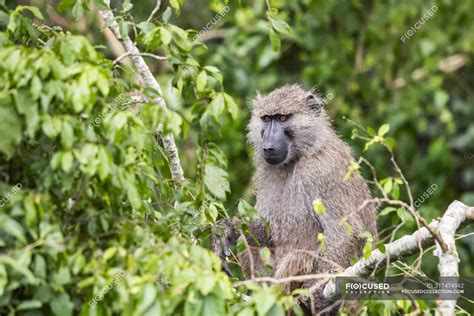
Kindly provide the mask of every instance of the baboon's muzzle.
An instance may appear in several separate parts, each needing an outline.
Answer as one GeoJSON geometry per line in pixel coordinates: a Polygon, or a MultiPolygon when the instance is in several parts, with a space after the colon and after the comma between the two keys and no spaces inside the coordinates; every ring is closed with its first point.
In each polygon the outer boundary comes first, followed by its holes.
{"type": "Polygon", "coordinates": [[[272,122],[269,127],[264,130],[263,137],[263,155],[266,162],[270,164],[275,165],[283,162],[287,157],[288,153],[288,149],[287,136],[285,135],[284,128],[272,122]]]}

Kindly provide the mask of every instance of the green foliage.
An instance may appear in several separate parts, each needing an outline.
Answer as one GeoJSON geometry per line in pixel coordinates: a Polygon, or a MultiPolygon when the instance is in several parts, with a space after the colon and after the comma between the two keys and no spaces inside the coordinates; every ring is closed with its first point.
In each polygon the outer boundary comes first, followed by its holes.
{"type": "MultiPolygon", "coordinates": [[[[282,312],[290,306],[277,287],[259,287],[234,289],[228,276],[221,272],[219,257],[191,240],[199,237],[201,241],[223,207],[229,188],[225,154],[216,146],[206,140],[212,129],[218,130],[225,110],[235,119],[238,114],[238,106],[229,94],[222,91],[222,77],[216,67],[199,65],[188,53],[192,45],[188,32],[173,25],[153,28],[143,38],[145,44],[168,45],[170,62],[177,67],[170,96],[194,104],[184,113],[160,110],[155,104],[142,103],[136,115],[126,104],[134,103],[129,84],[113,73],[112,64],[84,38],[37,26],[21,14],[27,8],[38,18],[43,18],[36,7],[17,7],[9,16],[8,26],[2,34],[4,41],[0,54],[0,100],[2,124],[0,183],[2,196],[8,192],[11,183],[20,183],[23,187],[2,206],[0,217],[0,310],[2,314],[28,310],[57,315],[151,314],[220,315],[231,311],[236,314],[257,308],[261,315],[273,310],[282,312]],[[168,164],[156,142],[155,132],[160,124],[180,137],[190,121],[202,127],[201,139],[205,145],[199,148],[201,171],[195,181],[184,181],[177,190],[170,181],[168,164]],[[250,291],[269,302],[264,306],[256,306],[257,300],[242,301],[243,293],[250,291]]],[[[77,2],[73,7],[73,16],[78,17],[77,2]]],[[[157,92],[142,90],[145,97],[157,92]]],[[[67,10],[69,2],[62,2],[61,7],[67,10]]],[[[132,9],[129,4],[123,11],[132,9]]],[[[171,3],[175,10],[178,3],[171,3]]]]}

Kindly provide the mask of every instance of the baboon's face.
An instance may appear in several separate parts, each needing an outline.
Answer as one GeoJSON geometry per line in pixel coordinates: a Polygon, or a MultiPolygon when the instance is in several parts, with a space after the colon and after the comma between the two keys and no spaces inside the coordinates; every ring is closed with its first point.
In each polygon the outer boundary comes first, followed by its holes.
{"type": "Polygon", "coordinates": [[[323,143],[329,130],[328,120],[319,98],[311,92],[307,92],[297,85],[282,87],[265,96],[258,95],[252,102],[252,116],[248,128],[248,139],[253,146],[256,159],[272,166],[285,166],[297,161],[302,157],[310,154],[323,143]]]}
{"type": "Polygon", "coordinates": [[[263,143],[262,149],[263,151],[263,156],[266,162],[273,165],[279,164],[287,159],[291,140],[291,135],[289,129],[291,117],[291,114],[284,115],[282,114],[277,114],[273,115],[265,115],[261,117],[262,123],[261,135],[263,143]]]}

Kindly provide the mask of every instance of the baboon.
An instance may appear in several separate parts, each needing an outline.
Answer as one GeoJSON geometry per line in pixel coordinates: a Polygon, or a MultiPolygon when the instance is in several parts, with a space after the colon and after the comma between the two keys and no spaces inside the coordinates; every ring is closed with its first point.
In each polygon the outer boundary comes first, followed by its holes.
{"type": "MultiPolygon", "coordinates": [[[[244,251],[239,256],[240,263],[247,277],[251,275],[267,275],[258,250],[267,246],[271,251],[270,264],[273,268],[272,276],[276,278],[307,274],[324,274],[338,272],[349,266],[352,257],[360,257],[366,240],[359,235],[365,230],[376,238],[376,208],[371,204],[358,211],[364,201],[371,198],[367,184],[359,174],[353,173],[348,179],[344,179],[353,157],[352,151],[333,129],[321,99],[314,92],[307,92],[298,85],[286,85],[265,96],[258,95],[252,103],[252,114],[248,129],[248,140],[253,148],[253,156],[256,169],[254,180],[256,187],[256,208],[264,220],[255,219],[250,226],[250,234],[246,238],[250,246],[250,251],[244,251]],[[318,199],[326,210],[321,212],[315,212],[313,204],[318,199]]],[[[214,251],[223,259],[223,267],[227,269],[224,258],[230,254],[229,248],[240,237],[237,219],[225,219],[216,224],[211,240],[214,251]]],[[[321,285],[311,300],[306,300],[301,304],[307,314],[331,305],[323,299],[321,285]]],[[[317,284],[318,280],[283,284],[281,288],[288,293],[296,288],[309,288],[317,284]]]]}

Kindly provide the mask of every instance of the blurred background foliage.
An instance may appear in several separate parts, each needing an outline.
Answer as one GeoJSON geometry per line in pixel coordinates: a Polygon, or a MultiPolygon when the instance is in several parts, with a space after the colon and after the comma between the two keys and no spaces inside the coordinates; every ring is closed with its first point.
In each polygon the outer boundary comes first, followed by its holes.
{"type": "MultiPolygon", "coordinates": [[[[309,1],[200,1],[164,0],[152,17],[157,1],[111,1],[122,33],[133,37],[141,51],[168,57],[168,61],[144,57],[163,89],[170,111],[165,113],[145,101],[138,106],[129,91],[153,95],[141,85],[127,58],[112,64],[124,51],[102,27],[98,10],[104,5],[99,1],[30,1],[0,1],[0,118],[0,193],[5,197],[18,182],[23,186],[0,210],[0,314],[73,314],[96,315],[122,314],[251,315],[280,314],[292,304],[292,298],[283,296],[276,286],[236,285],[221,271],[218,258],[206,250],[209,227],[219,217],[236,214],[249,216],[254,197],[251,179],[253,170],[244,130],[249,118],[249,101],[258,91],[266,93],[285,83],[300,83],[307,89],[315,89],[322,97],[331,96],[326,107],[342,137],[350,144],[358,156],[362,154],[376,167],[379,179],[395,176],[386,150],[378,145],[364,151],[365,142],[353,136],[355,123],[377,130],[382,124],[390,124],[389,136],[394,140],[394,154],[412,188],[414,199],[420,201],[420,213],[428,220],[439,217],[454,198],[474,206],[474,61],[474,1],[309,1]],[[186,180],[178,189],[171,181],[166,157],[156,142],[154,132],[160,123],[176,136],[186,180]],[[402,36],[435,4],[437,11],[410,37],[402,42],[402,36]],[[108,293],[99,297],[121,270],[127,272],[108,293]],[[125,101],[104,112],[111,103],[125,93],[125,101]],[[429,198],[423,198],[423,193],[436,183],[437,189],[429,198]],[[227,5],[230,10],[214,23],[209,24],[227,5]],[[194,40],[208,24],[210,29],[194,40]],[[88,304],[99,294],[98,304],[88,304]]],[[[460,275],[473,275],[474,237],[459,239],[460,275]]],[[[364,311],[392,313],[414,311],[410,301],[367,305],[364,311]]],[[[428,252],[423,261],[423,272],[435,275],[437,260],[428,252]]],[[[380,216],[380,230],[400,222],[400,216],[380,216]]],[[[414,221],[407,220],[396,236],[406,235],[416,229],[414,221]]],[[[400,199],[407,200],[406,192],[402,190],[400,199]]],[[[427,308],[422,301],[418,307],[427,308]]]]}

